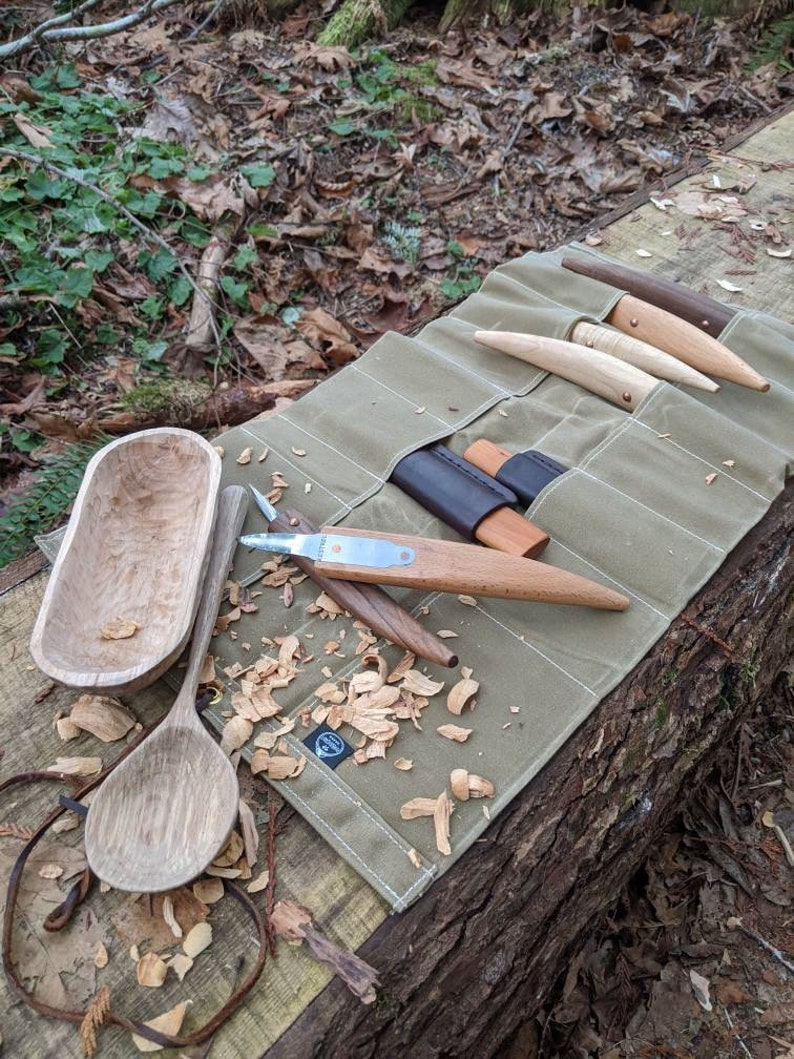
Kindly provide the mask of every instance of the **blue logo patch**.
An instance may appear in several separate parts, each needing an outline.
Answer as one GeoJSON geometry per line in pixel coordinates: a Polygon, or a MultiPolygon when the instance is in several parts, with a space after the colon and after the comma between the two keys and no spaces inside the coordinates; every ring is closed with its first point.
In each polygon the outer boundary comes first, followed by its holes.
{"type": "Polygon", "coordinates": [[[321,724],[309,735],[302,742],[322,761],[331,768],[336,768],[338,764],[353,753],[353,747],[335,731],[327,725],[321,724]]]}

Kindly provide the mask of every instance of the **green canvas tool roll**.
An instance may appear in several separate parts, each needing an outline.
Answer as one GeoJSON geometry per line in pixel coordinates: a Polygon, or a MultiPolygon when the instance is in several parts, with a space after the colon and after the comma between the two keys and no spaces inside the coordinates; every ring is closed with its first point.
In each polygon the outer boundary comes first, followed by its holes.
{"type": "MultiPolygon", "coordinates": [[[[660,383],[631,415],[573,385],[472,341],[477,328],[527,331],[564,339],[578,320],[602,321],[624,292],[560,268],[561,251],[523,256],[493,271],[474,296],[412,338],[387,333],[368,352],[277,416],[245,424],[222,435],[224,482],[252,483],[267,493],[274,470],[290,484],[281,504],[301,508],[312,521],[454,539],[454,533],[387,480],[402,456],[439,439],[459,454],[479,436],[515,452],[535,447],[570,468],[539,494],[526,515],[553,538],[542,559],[628,594],[632,604],[625,614],[486,598],[465,606],[455,595],[394,593],[432,629],[455,632],[454,649],[479,685],[476,708],[457,717],[446,710],[445,694],[460,674],[420,666],[446,687],[421,712],[421,731],[405,720],[385,759],[359,764],[350,755],[334,770],[302,744],[308,729],[299,721],[285,740],[308,761],[300,776],[276,784],[283,795],[397,911],[408,906],[479,837],[495,817],[550,758],[605,695],[631,670],[782,490],[794,453],[794,328],[757,312],[739,311],[720,338],[772,382],[766,395],[725,383],[715,395],[660,383]],[[457,801],[451,820],[451,856],[438,853],[431,819],[402,820],[399,806],[416,797],[434,798],[450,788],[450,772],[459,767],[486,778],[495,786],[493,799],[457,801]],[[444,739],[435,729],[450,722],[472,729],[464,744],[444,739]],[[414,761],[410,772],[394,768],[398,757],[414,761]],[[235,460],[249,446],[253,457],[245,466],[235,460]]],[[[317,704],[315,689],[327,679],[343,681],[360,669],[356,633],[347,619],[328,620],[305,610],[318,591],[309,580],[297,586],[289,610],[271,587],[257,597],[258,610],[215,639],[219,667],[252,664],[266,640],[294,633],[313,660],[302,665],[290,687],[274,692],[284,717],[304,718],[317,704]],[[340,646],[327,655],[323,646],[332,639],[340,646]]],[[[234,576],[256,587],[265,553],[238,549],[234,576]]],[[[244,532],[263,532],[264,522],[252,503],[244,532]]],[[[222,728],[233,680],[222,702],[210,710],[222,728]]],[[[257,724],[255,734],[284,724],[278,718],[257,724]]],[[[360,735],[344,725],[338,733],[355,745],[360,735]]],[[[401,652],[387,646],[383,652],[392,664],[401,652]]]]}

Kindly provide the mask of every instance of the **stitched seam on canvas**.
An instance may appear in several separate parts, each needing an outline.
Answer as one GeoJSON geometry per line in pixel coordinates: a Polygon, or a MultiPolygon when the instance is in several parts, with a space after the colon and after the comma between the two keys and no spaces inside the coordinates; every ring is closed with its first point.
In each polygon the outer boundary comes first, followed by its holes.
{"type": "MultiPolygon", "coordinates": [[[[410,405],[415,409],[418,407],[415,401],[407,397],[391,387],[380,379],[362,370],[356,362],[348,366],[356,372],[374,383],[405,403],[410,405]]],[[[430,411],[427,415],[449,429],[453,430],[453,425],[430,411]]]]}

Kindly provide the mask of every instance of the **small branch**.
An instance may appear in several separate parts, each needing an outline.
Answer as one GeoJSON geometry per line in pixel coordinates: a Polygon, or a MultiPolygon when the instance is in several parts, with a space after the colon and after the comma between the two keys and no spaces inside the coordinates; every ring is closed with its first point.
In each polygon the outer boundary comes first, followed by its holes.
{"type": "Polygon", "coordinates": [[[168,253],[174,256],[178,267],[197,297],[207,302],[210,308],[210,325],[218,352],[221,352],[221,336],[214,317],[212,301],[207,293],[194,279],[179,258],[163,238],[144,224],[126,207],[96,184],[87,180],[79,173],[74,170],[66,170],[36,155],[3,146],[0,146],[0,155],[40,166],[60,177],[93,192],[119,212],[123,216],[149,240],[153,241],[168,253]]]}
{"type": "Polygon", "coordinates": [[[774,946],[759,934],[753,930],[743,925],[734,918],[731,918],[728,923],[729,929],[737,929],[754,940],[759,944],[776,959],[792,974],[794,974],[794,964],[785,958],[781,950],[774,946]]]}
{"type": "Polygon", "coordinates": [[[38,44],[62,41],[94,39],[114,34],[139,24],[154,14],[176,4],[179,0],[146,0],[136,11],[111,21],[87,26],[76,26],[67,24],[99,5],[102,0],[85,0],[79,6],[69,13],[51,18],[20,38],[0,46],[0,60],[12,57],[38,44]]]}

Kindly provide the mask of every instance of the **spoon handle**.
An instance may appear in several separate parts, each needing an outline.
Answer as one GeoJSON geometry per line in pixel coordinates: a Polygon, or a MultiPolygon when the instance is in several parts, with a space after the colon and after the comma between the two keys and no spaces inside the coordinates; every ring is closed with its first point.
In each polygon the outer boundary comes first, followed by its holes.
{"type": "Polygon", "coordinates": [[[183,714],[192,715],[200,670],[209,645],[220,605],[224,587],[248,504],[248,495],[242,486],[228,486],[221,491],[208,566],[204,580],[198,612],[194,623],[187,667],[179,694],[169,714],[168,721],[185,721],[183,714]]]}

